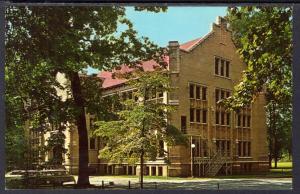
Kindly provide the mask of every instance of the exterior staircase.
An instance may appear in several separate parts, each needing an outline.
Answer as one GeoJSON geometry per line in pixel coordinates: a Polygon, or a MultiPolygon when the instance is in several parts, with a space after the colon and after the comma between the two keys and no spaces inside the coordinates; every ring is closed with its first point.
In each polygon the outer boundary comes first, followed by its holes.
{"type": "Polygon", "coordinates": [[[223,157],[223,153],[219,150],[215,152],[215,153],[206,165],[205,170],[205,176],[211,177],[216,175],[220,170],[222,167],[226,162],[226,157],[227,156],[223,157]]]}

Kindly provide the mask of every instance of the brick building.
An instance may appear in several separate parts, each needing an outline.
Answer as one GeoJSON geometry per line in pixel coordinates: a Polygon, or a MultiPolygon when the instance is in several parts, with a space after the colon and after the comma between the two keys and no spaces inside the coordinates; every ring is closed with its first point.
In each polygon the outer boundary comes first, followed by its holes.
{"type": "MultiPolygon", "coordinates": [[[[166,59],[170,73],[171,85],[176,89],[170,93],[156,94],[151,94],[149,98],[163,101],[176,106],[176,111],[171,114],[170,123],[180,129],[187,135],[190,141],[190,147],[178,146],[169,147],[162,142],[161,146],[169,152],[168,157],[171,163],[167,165],[161,155],[154,161],[146,161],[145,175],[168,176],[212,176],[219,174],[257,173],[265,171],[269,168],[268,163],[267,134],[266,119],[264,107],[265,103],[264,94],[258,94],[251,106],[243,108],[238,112],[228,111],[216,102],[230,96],[235,85],[239,83],[242,73],[246,66],[236,52],[236,48],[232,40],[230,31],[224,18],[218,17],[216,23],[212,24],[211,31],[205,36],[180,45],[177,41],[169,41],[169,55],[166,59]]],[[[139,174],[139,165],[113,164],[98,158],[98,153],[102,146],[98,138],[89,138],[89,164],[94,174],[139,174]]],[[[113,78],[111,72],[102,72],[97,75],[103,80],[103,95],[107,96],[116,94],[125,97],[132,98],[132,92],[135,88],[129,88],[126,84],[126,80],[113,78]]],[[[67,139],[66,146],[68,150],[69,157],[65,157],[65,164],[73,174],[77,172],[78,158],[78,135],[75,127],[71,125],[66,133],[67,139]]],[[[143,68],[147,71],[153,70],[154,61],[147,61],[143,63],[143,68]]],[[[90,128],[93,118],[87,114],[87,127],[90,128]]],[[[132,71],[128,67],[122,66],[121,71],[132,71]]]]}

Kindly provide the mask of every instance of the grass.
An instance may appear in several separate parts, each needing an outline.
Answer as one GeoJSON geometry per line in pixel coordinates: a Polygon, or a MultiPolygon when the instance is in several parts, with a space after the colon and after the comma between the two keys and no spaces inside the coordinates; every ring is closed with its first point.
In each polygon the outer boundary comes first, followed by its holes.
{"type": "MultiPolygon", "coordinates": [[[[277,164],[277,168],[292,168],[292,162],[278,162],[277,164]]],[[[273,161],[272,163],[272,168],[276,167],[275,166],[275,164],[273,161]]]]}

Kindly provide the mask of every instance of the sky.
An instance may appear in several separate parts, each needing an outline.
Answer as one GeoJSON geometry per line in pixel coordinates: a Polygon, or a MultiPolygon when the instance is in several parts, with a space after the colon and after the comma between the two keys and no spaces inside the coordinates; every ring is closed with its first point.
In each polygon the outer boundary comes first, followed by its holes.
{"type": "MultiPolygon", "coordinates": [[[[226,16],[226,7],[221,7],[217,6],[213,7],[200,6],[186,7],[175,6],[171,7],[168,7],[167,11],[165,12],[156,13],[144,11],[134,11],[134,7],[126,7],[126,15],[129,20],[133,23],[135,31],[136,29],[139,36],[143,36],[147,37],[156,44],[160,46],[167,46],[169,41],[179,41],[180,44],[203,36],[209,32],[211,27],[212,23],[216,21],[217,16],[226,16]]],[[[99,71],[89,68],[88,73],[96,73],[99,71]]]]}

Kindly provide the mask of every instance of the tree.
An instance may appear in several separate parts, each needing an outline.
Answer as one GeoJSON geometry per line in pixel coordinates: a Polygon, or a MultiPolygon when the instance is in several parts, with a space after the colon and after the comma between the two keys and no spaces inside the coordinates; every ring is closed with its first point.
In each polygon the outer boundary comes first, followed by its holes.
{"type": "MultiPolygon", "coordinates": [[[[146,37],[138,38],[132,24],[125,16],[125,8],[116,6],[108,7],[34,7],[8,7],[6,10],[6,42],[7,66],[18,64],[19,69],[25,68],[26,69],[34,68],[38,69],[36,77],[33,77],[28,84],[28,88],[33,88],[38,92],[36,98],[41,99],[48,96],[50,102],[54,97],[47,92],[55,86],[60,87],[55,78],[58,72],[63,73],[70,82],[70,87],[69,91],[71,98],[62,103],[58,110],[65,110],[62,121],[70,121],[77,125],[79,137],[79,173],[77,185],[82,186],[89,185],[88,162],[88,137],[85,119],[85,107],[88,107],[87,101],[84,97],[82,83],[80,77],[80,73],[89,66],[100,70],[109,69],[120,64],[135,64],[140,60],[144,60],[152,58],[157,59],[161,50],[146,37]],[[35,85],[39,81],[37,77],[45,79],[48,82],[41,88],[36,88],[35,85]],[[118,30],[120,25],[126,28],[122,31],[118,30]],[[43,87],[48,88],[42,95],[43,87]]],[[[148,10],[157,12],[166,9],[153,7],[151,8],[144,7],[137,10],[148,10]]],[[[26,76],[30,79],[30,71],[26,71],[26,76]]],[[[19,87],[20,92],[24,93],[28,92],[19,87]]],[[[49,108],[49,104],[44,105],[49,108]]]]}
{"type": "Polygon", "coordinates": [[[231,29],[233,33],[233,39],[243,60],[247,64],[247,68],[243,73],[242,80],[235,88],[234,95],[223,102],[232,109],[237,109],[249,104],[254,100],[257,93],[262,91],[266,92],[267,108],[268,139],[269,143],[270,157],[275,159],[276,166],[281,151],[290,139],[286,136],[290,136],[292,97],[292,73],[291,69],[292,59],[292,11],[291,7],[280,7],[262,6],[258,7],[248,6],[243,7],[233,7],[228,9],[227,18],[230,24],[231,29]]]}
{"type": "Polygon", "coordinates": [[[134,164],[139,162],[140,166],[140,187],[143,188],[144,160],[155,160],[158,155],[164,155],[165,150],[163,150],[159,145],[160,142],[165,142],[169,145],[183,144],[187,142],[187,140],[179,130],[168,123],[167,118],[173,108],[169,105],[155,100],[147,100],[149,96],[168,91],[170,91],[170,86],[167,72],[157,69],[151,72],[136,71],[133,76],[138,79],[131,79],[128,84],[130,87],[135,89],[134,95],[138,100],[137,102],[135,98],[126,100],[121,102],[123,109],[117,112],[118,118],[111,121],[100,121],[96,123],[98,126],[93,133],[95,136],[99,136],[105,140],[106,145],[100,152],[99,157],[104,158],[117,163],[121,163],[125,161],[134,164]]]}

